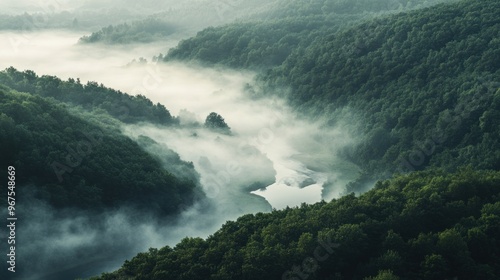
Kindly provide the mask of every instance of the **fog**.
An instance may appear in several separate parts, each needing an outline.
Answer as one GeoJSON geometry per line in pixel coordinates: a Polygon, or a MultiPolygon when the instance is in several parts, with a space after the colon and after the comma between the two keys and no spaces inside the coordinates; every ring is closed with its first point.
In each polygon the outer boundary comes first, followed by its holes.
{"type": "Polygon", "coordinates": [[[1,279],[13,279],[42,280],[86,278],[108,271],[114,270],[121,266],[125,259],[130,259],[138,253],[146,250],[151,247],[160,248],[166,245],[173,246],[186,236],[206,237],[221,225],[223,217],[235,217],[237,213],[229,213],[223,208],[229,206],[222,204],[217,209],[207,201],[191,206],[175,219],[162,220],[152,216],[129,209],[125,205],[122,209],[97,214],[89,212],[72,210],[56,211],[45,203],[32,197],[30,193],[22,192],[22,201],[18,203],[19,213],[19,219],[23,223],[18,228],[18,235],[17,268],[15,277],[3,270],[0,274],[6,276],[1,279]]]}
{"type": "MultiPolygon", "coordinates": [[[[155,102],[163,103],[181,122],[181,127],[161,127],[146,123],[121,126],[123,133],[136,141],[141,136],[149,137],[157,143],[154,147],[143,147],[161,158],[167,156],[160,151],[174,150],[185,161],[192,162],[200,177],[200,187],[204,190],[206,198],[193,205],[186,205],[180,216],[161,222],[156,217],[145,217],[128,209],[95,215],[80,211],[57,213],[47,205],[26,195],[19,208],[24,210],[23,227],[18,229],[21,242],[19,266],[25,270],[20,279],[69,279],[79,277],[87,277],[116,269],[126,260],[151,247],[173,246],[185,236],[206,237],[215,232],[224,222],[248,213],[269,212],[273,208],[279,209],[331,199],[342,194],[346,183],[356,178],[360,169],[336,156],[340,151],[357,142],[350,133],[351,124],[348,118],[339,121],[335,128],[325,126],[320,122],[300,118],[280,99],[256,98],[247,89],[254,81],[255,73],[221,69],[210,69],[195,65],[185,65],[180,63],[127,65],[131,61],[140,57],[148,58],[176,45],[176,40],[157,44],[104,47],[97,45],[76,45],[81,34],[65,31],[44,31],[35,33],[0,33],[0,68],[14,67],[20,70],[32,69],[39,75],[55,75],[63,79],[80,78],[82,82],[95,81],[130,94],[143,94],[155,102]],[[216,112],[224,117],[231,130],[231,135],[220,134],[202,126],[209,112],[216,112]]],[[[169,170],[168,161],[164,167],[169,170]]]]}
{"type": "Polygon", "coordinates": [[[263,0],[250,1],[234,0],[219,0],[215,1],[205,0],[178,1],[172,0],[149,0],[143,1],[121,0],[109,0],[105,1],[93,0],[74,1],[70,0],[41,0],[37,1],[27,0],[1,0],[0,5],[0,15],[15,16],[28,14],[33,16],[32,20],[27,17],[14,18],[14,23],[10,20],[0,21],[0,30],[52,30],[60,28],[84,31],[80,36],[95,32],[106,26],[139,21],[152,18],[173,24],[179,27],[174,35],[191,36],[195,35],[198,31],[210,26],[216,26],[238,21],[258,19],[262,13],[269,9],[271,4],[263,0]]]}
{"type": "MultiPolygon", "coordinates": [[[[348,123],[340,121],[337,129],[324,129],[321,124],[298,119],[282,101],[274,99],[255,99],[243,89],[253,81],[254,73],[231,71],[220,69],[206,69],[199,66],[175,63],[138,65],[125,67],[128,62],[140,56],[150,57],[164,50],[164,44],[136,45],[129,47],[120,47],[106,48],[96,45],[76,45],[77,34],[66,32],[53,33],[43,32],[32,35],[29,40],[20,44],[15,48],[8,45],[9,39],[2,40],[4,46],[11,52],[2,52],[0,59],[1,69],[13,65],[20,70],[31,69],[40,74],[55,75],[63,79],[79,77],[83,83],[92,80],[133,95],[140,94],[165,105],[173,115],[181,116],[180,122],[202,124],[209,112],[216,112],[222,115],[233,131],[233,136],[216,135],[199,128],[193,128],[170,130],[142,125],[124,129],[132,138],[142,134],[164,144],[181,155],[182,160],[191,161],[197,166],[200,157],[208,151],[214,151],[221,158],[211,160],[215,162],[237,162],[246,157],[241,151],[245,145],[266,156],[272,163],[274,171],[278,172],[276,180],[282,183],[273,185],[268,191],[256,190],[256,194],[264,195],[279,192],[286,184],[293,187],[288,195],[274,194],[272,206],[276,208],[297,205],[303,202],[316,202],[323,198],[328,200],[338,195],[341,190],[335,192],[328,190],[326,195],[322,196],[322,186],[328,181],[338,181],[341,186],[357,175],[357,167],[343,168],[345,172],[332,176],[321,171],[340,164],[331,157],[354,140],[349,135],[348,123]],[[303,182],[316,182],[302,189],[303,182]],[[199,137],[191,137],[195,133],[199,137]],[[226,149],[234,146],[233,150],[226,149]]],[[[4,33],[1,37],[14,36],[10,33],[4,33]]],[[[225,166],[217,166],[217,169],[225,169],[225,166]]],[[[198,164],[197,171],[203,171],[198,164]]],[[[177,42],[171,41],[170,47],[177,42]]]]}
{"type": "MultiPolygon", "coordinates": [[[[97,45],[78,45],[77,43],[82,34],[68,31],[42,31],[38,32],[0,32],[0,68],[4,69],[12,65],[19,70],[30,69],[41,75],[55,75],[64,80],[71,77],[80,78],[83,84],[89,80],[103,82],[109,87],[120,89],[119,85],[128,80],[119,78],[129,72],[124,66],[133,60],[142,57],[150,58],[176,45],[178,41],[169,41],[145,45],[135,44],[124,46],[105,47],[97,45]]],[[[141,79],[145,74],[140,72],[141,79]]]]}
{"type": "Polygon", "coordinates": [[[72,9],[70,7],[76,8],[75,4],[79,2],[68,0],[59,0],[43,1],[21,0],[2,0],[0,3],[0,10],[2,14],[20,14],[26,12],[30,13],[31,12],[51,11],[66,10],[72,9]]]}
{"type": "Polygon", "coordinates": [[[80,1],[68,0],[41,0],[37,1],[29,0],[4,0],[0,2],[0,8],[3,14],[18,14],[26,12],[30,13],[51,12],[60,12],[64,11],[69,12],[75,12],[88,10],[95,11],[114,9],[115,11],[124,10],[134,11],[136,13],[145,13],[149,14],[173,7],[180,6],[179,1],[165,0],[147,0],[139,2],[130,0],[109,0],[105,1],[93,0],[84,0],[80,1]]]}

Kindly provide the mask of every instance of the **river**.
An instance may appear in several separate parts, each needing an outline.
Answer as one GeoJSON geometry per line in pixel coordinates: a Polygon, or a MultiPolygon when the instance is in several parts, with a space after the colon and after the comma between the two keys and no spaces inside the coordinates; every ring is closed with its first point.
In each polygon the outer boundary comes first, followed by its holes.
{"type": "MultiPolygon", "coordinates": [[[[192,162],[201,176],[201,185],[209,199],[216,205],[210,213],[204,213],[195,206],[186,210],[175,224],[167,229],[151,227],[146,223],[141,227],[127,230],[140,234],[148,230],[150,238],[139,242],[134,238],[119,245],[136,244],[131,249],[116,257],[120,262],[149,247],[173,246],[185,235],[207,237],[228,220],[233,220],[244,214],[262,212],[332,199],[340,195],[346,183],[355,178],[359,170],[356,166],[344,162],[336,155],[338,151],[352,142],[352,138],[341,128],[326,128],[319,123],[315,123],[296,116],[284,102],[278,99],[252,97],[245,90],[248,84],[253,84],[254,72],[206,68],[178,63],[158,64],[151,62],[125,66],[138,57],[150,58],[176,45],[177,41],[173,40],[145,45],[109,46],[76,44],[81,34],[64,31],[42,31],[17,34],[6,32],[0,33],[0,68],[14,67],[19,70],[33,70],[39,75],[55,75],[62,79],[79,78],[82,82],[95,81],[133,95],[140,94],[165,105],[172,115],[180,116],[181,123],[203,123],[206,116],[211,112],[216,112],[223,116],[231,129],[231,135],[225,135],[206,130],[203,126],[187,125],[178,128],[168,128],[145,124],[122,125],[123,133],[135,139],[141,135],[147,136],[179,154],[183,160],[192,162]]],[[[59,248],[50,254],[68,253],[72,250],[86,248],[91,241],[86,241],[66,248],[59,248]]],[[[93,263],[85,275],[117,267],[117,262],[100,266],[93,263]]],[[[51,237],[42,237],[38,243],[40,248],[51,241],[51,237]]],[[[79,237],[74,234],[57,236],[57,238],[79,237]]],[[[29,256],[37,257],[35,252],[26,252],[29,256]]],[[[116,216],[110,215],[110,220],[115,222],[116,216]]],[[[91,234],[110,234],[106,231],[91,234]]],[[[55,258],[53,263],[63,261],[55,258]]],[[[87,261],[81,266],[89,266],[87,261]]],[[[70,265],[66,270],[73,271],[70,265]]],[[[120,226],[128,220],[120,216],[125,221],[120,226]]]]}

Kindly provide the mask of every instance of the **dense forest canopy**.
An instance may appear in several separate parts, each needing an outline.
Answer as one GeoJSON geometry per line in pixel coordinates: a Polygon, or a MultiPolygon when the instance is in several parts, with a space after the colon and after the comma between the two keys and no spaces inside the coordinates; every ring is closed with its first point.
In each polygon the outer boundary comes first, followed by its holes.
{"type": "Polygon", "coordinates": [[[173,248],[168,246],[140,254],[124,264],[118,271],[91,278],[96,280],[131,279],[190,279],[316,279],[452,279],[456,277],[468,279],[493,279],[500,274],[500,267],[497,261],[500,256],[500,248],[497,238],[500,234],[500,173],[491,171],[480,172],[462,168],[456,175],[438,171],[418,172],[377,183],[374,189],[358,197],[351,195],[336,200],[263,214],[246,215],[235,221],[228,222],[218,231],[206,239],[196,238],[186,238],[173,248]]]}
{"type": "Polygon", "coordinates": [[[247,20],[218,27],[210,27],[199,32],[196,36],[183,41],[175,48],[171,49],[165,59],[166,61],[179,60],[194,60],[205,63],[214,64],[220,64],[236,68],[253,68],[260,69],[280,65],[295,49],[304,48],[317,39],[352,25],[382,14],[400,12],[428,6],[447,1],[438,0],[434,1],[425,1],[388,0],[372,1],[368,0],[350,1],[337,0],[333,1],[313,1],[309,2],[277,0],[269,2],[266,10],[251,16],[247,20]]]}
{"type": "Polygon", "coordinates": [[[327,118],[333,124],[337,118],[342,118],[341,108],[350,107],[360,115],[360,132],[368,136],[364,144],[349,153],[353,161],[368,169],[379,173],[389,169],[396,170],[403,164],[411,166],[404,168],[404,172],[423,168],[429,165],[442,166],[452,170],[461,165],[470,163],[479,168],[500,168],[500,157],[497,151],[500,147],[498,141],[500,133],[498,109],[500,105],[498,79],[500,67],[498,38],[500,5],[499,1],[463,1],[452,5],[442,5],[405,14],[401,14],[368,22],[342,32],[320,38],[308,47],[293,54],[279,67],[275,68],[262,77],[269,87],[263,91],[271,94],[277,93],[284,97],[300,111],[327,118]],[[290,87],[289,91],[279,90],[284,87],[290,87]]]}
{"type": "MultiPolygon", "coordinates": [[[[284,101],[298,117],[329,132],[341,126],[354,140],[343,148],[325,149],[320,162],[303,168],[309,173],[333,168],[340,157],[342,164],[359,167],[358,178],[345,186],[345,196],[325,202],[247,215],[228,222],[207,238],[185,237],[179,244],[146,251],[126,261],[120,269],[91,279],[95,280],[152,279],[339,279],[498,279],[500,272],[500,4],[499,0],[321,0],[195,1],[197,5],[164,1],[109,0],[99,13],[90,0],[74,11],[33,12],[0,16],[0,29],[24,33],[50,29],[95,30],[80,39],[80,48],[120,48],[167,40],[202,31],[153,59],[153,63],[184,63],[260,73],[243,90],[252,101],[267,98],[284,101]],[[116,4],[130,6],[112,12],[116,4]]],[[[227,170],[217,170],[206,155],[197,155],[199,162],[186,162],[160,138],[174,137],[195,154],[194,143],[201,143],[225,160],[233,154],[224,150],[239,140],[236,127],[210,108],[203,124],[197,120],[196,112],[180,111],[185,118],[172,116],[166,107],[141,95],[133,96],[92,81],[82,84],[79,79],[65,79],[10,67],[0,72],[0,166],[15,165],[20,200],[44,202],[42,209],[63,213],[57,217],[72,218],[72,213],[116,217],[132,209],[131,225],[142,225],[144,213],[144,235],[120,244],[171,234],[164,228],[175,227],[187,218],[197,222],[209,215],[196,216],[208,209],[219,209],[220,196],[204,193],[214,181],[202,179],[202,170],[224,184],[231,200],[242,192],[248,197],[230,203],[235,204],[258,200],[247,192],[270,184],[255,181],[249,172],[260,173],[269,170],[271,180],[280,167],[255,145],[260,135],[250,141],[248,147],[262,154],[262,161],[247,160],[261,169],[241,168],[234,177],[234,161],[223,162],[227,170]],[[245,182],[246,190],[239,190],[238,181],[245,182]],[[141,135],[151,128],[151,136],[141,135]]],[[[334,183],[328,174],[322,184],[310,178],[299,189],[316,184],[325,192],[334,183]]],[[[106,232],[107,220],[93,222],[91,232],[106,232]]],[[[297,137],[294,142],[304,146],[316,140],[297,137]]],[[[137,68],[149,64],[141,56],[137,68]]],[[[297,153],[287,159],[310,156],[297,153]]],[[[226,94],[222,88],[211,96],[226,94]]],[[[330,137],[327,133],[310,138],[330,137]]],[[[118,248],[117,259],[124,258],[118,248]]],[[[0,197],[7,202],[5,191],[0,197]]],[[[259,202],[268,205],[261,196],[259,202]]]]}
{"type": "Polygon", "coordinates": [[[19,71],[12,67],[0,72],[0,83],[18,91],[27,92],[45,97],[52,98],[58,101],[82,107],[87,110],[103,110],[113,117],[125,123],[135,123],[144,121],[156,124],[169,125],[179,123],[170,113],[165,106],[159,103],[155,104],[143,95],[132,96],[128,94],[106,87],[102,84],[91,81],[84,85],[77,79],[70,78],[68,81],[64,81],[54,76],[45,75],[39,76],[31,70],[19,71]]]}
{"type": "MultiPolygon", "coordinates": [[[[360,4],[339,9],[344,1],[317,1],[304,6],[304,18],[234,24],[205,30],[171,50],[165,60],[199,61],[208,65],[223,65],[236,68],[266,69],[248,92],[284,97],[304,118],[327,120],[326,129],[344,119],[346,110],[357,116],[352,129],[365,137],[358,146],[346,150],[341,154],[364,168],[360,180],[348,186],[348,191],[357,190],[366,181],[401,173],[391,179],[377,182],[375,188],[359,196],[349,195],[333,201],[246,216],[226,223],[219,231],[205,239],[188,237],[175,246],[149,250],[128,261],[118,270],[92,279],[457,279],[495,279],[500,275],[498,238],[500,181],[500,119],[499,58],[500,2],[493,0],[480,0],[444,4],[361,22],[357,18],[343,26],[328,26],[331,20],[318,14],[328,8],[327,3],[335,3],[337,14],[346,16],[370,9],[376,12],[380,7],[360,4]]],[[[397,9],[405,8],[406,1],[398,4],[397,9]]],[[[291,6],[300,1],[290,1],[291,6]]]]}
{"type": "Polygon", "coordinates": [[[155,108],[150,101],[144,98],[135,99],[118,92],[93,84],[84,86],[74,81],[65,82],[50,76],[37,77],[32,71],[18,72],[12,68],[0,73],[2,83],[11,78],[8,83],[26,92],[20,93],[3,86],[0,90],[0,149],[2,166],[15,165],[18,172],[18,183],[26,194],[34,193],[36,197],[59,209],[68,208],[77,208],[92,211],[121,207],[125,205],[164,215],[177,213],[179,205],[190,205],[200,193],[192,164],[183,162],[178,158],[172,157],[169,163],[172,171],[177,170],[182,166],[194,175],[190,178],[176,178],[174,174],[168,172],[169,166],[164,166],[159,159],[146,152],[135,142],[121,134],[115,124],[110,126],[103,125],[103,120],[110,117],[105,112],[93,111],[97,115],[89,118],[70,109],[77,104],[83,107],[99,107],[99,104],[114,104],[117,98],[123,98],[131,104],[147,104],[137,111],[145,113],[148,107],[155,108]],[[109,100],[99,100],[99,96],[109,100]],[[65,106],[60,100],[68,102],[65,106]]]}
{"type": "Polygon", "coordinates": [[[371,20],[349,27],[329,26],[330,21],[320,17],[291,19],[274,22],[236,24],[203,30],[195,37],[181,42],[177,48],[172,49],[166,59],[199,60],[205,63],[226,65],[231,67],[270,68],[258,80],[266,86],[259,86],[262,94],[283,96],[303,115],[324,118],[332,125],[343,119],[346,108],[358,116],[359,121],[353,125],[358,133],[367,137],[357,148],[345,151],[344,155],[365,169],[366,177],[383,177],[395,171],[404,172],[421,169],[427,166],[442,166],[452,170],[463,164],[470,163],[481,168],[500,168],[500,154],[490,151],[500,149],[498,119],[498,74],[499,68],[498,39],[500,4],[496,1],[462,1],[371,20]]]}

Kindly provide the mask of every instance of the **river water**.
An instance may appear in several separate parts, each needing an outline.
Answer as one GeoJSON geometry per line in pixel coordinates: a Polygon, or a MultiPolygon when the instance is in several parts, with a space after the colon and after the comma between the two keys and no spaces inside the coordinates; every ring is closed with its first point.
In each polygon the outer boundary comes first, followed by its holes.
{"type": "MultiPolygon", "coordinates": [[[[279,209],[332,199],[341,195],[344,185],[357,176],[359,169],[355,166],[342,161],[336,153],[354,141],[343,128],[328,128],[296,116],[284,102],[278,99],[253,98],[246,90],[256,74],[251,72],[207,68],[179,63],[161,64],[149,63],[125,67],[129,62],[140,57],[150,58],[176,45],[176,40],[144,45],[112,46],[83,46],[75,44],[81,35],[63,31],[42,32],[17,34],[5,32],[0,33],[0,68],[14,67],[20,70],[33,70],[39,75],[55,75],[62,79],[79,78],[83,83],[94,81],[133,95],[143,94],[155,102],[161,103],[184,124],[181,128],[165,128],[147,124],[123,125],[123,133],[135,139],[141,135],[149,137],[161,145],[178,153],[182,160],[191,162],[200,174],[201,186],[210,200],[216,205],[209,214],[195,207],[186,210],[174,227],[158,229],[147,224],[129,231],[149,231],[147,240],[130,239],[123,244],[138,244],[118,257],[120,263],[108,264],[104,267],[94,266],[87,274],[115,268],[124,260],[149,247],[160,247],[168,244],[173,246],[186,235],[206,237],[214,232],[227,220],[233,220],[244,214],[269,211],[273,208],[279,209]],[[216,112],[223,116],[231,129],[231,135],[223,135],[203,128],[202,124],[209,112],[216,112]]],[[[90,246],[91,240],[57,249],[56,254],[90,246]]],[[[126,228],[126,218],[111,216],[110,223],[126,228]]],[[[39,249],[51,242],[48,238],[39,242],[39,249]]],[[[75,237],[64,232],[58,239],[75,237]]],[[[54,259],[53,263],[62,262],[63,257],[54,259]]]]}

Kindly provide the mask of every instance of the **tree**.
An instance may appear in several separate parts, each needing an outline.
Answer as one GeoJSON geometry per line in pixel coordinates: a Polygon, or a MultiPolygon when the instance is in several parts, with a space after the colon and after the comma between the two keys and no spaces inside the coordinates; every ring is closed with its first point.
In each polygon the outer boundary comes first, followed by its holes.
{"type": "Polygon", "coordinates": [[[215,112],[211,112],[207,117],[205,121],[205,127],[209,128],[209,129],[217,131],[221,133],[228,134],[230,134],[230,128],[226,123],[223,117],[215,112]]]}

